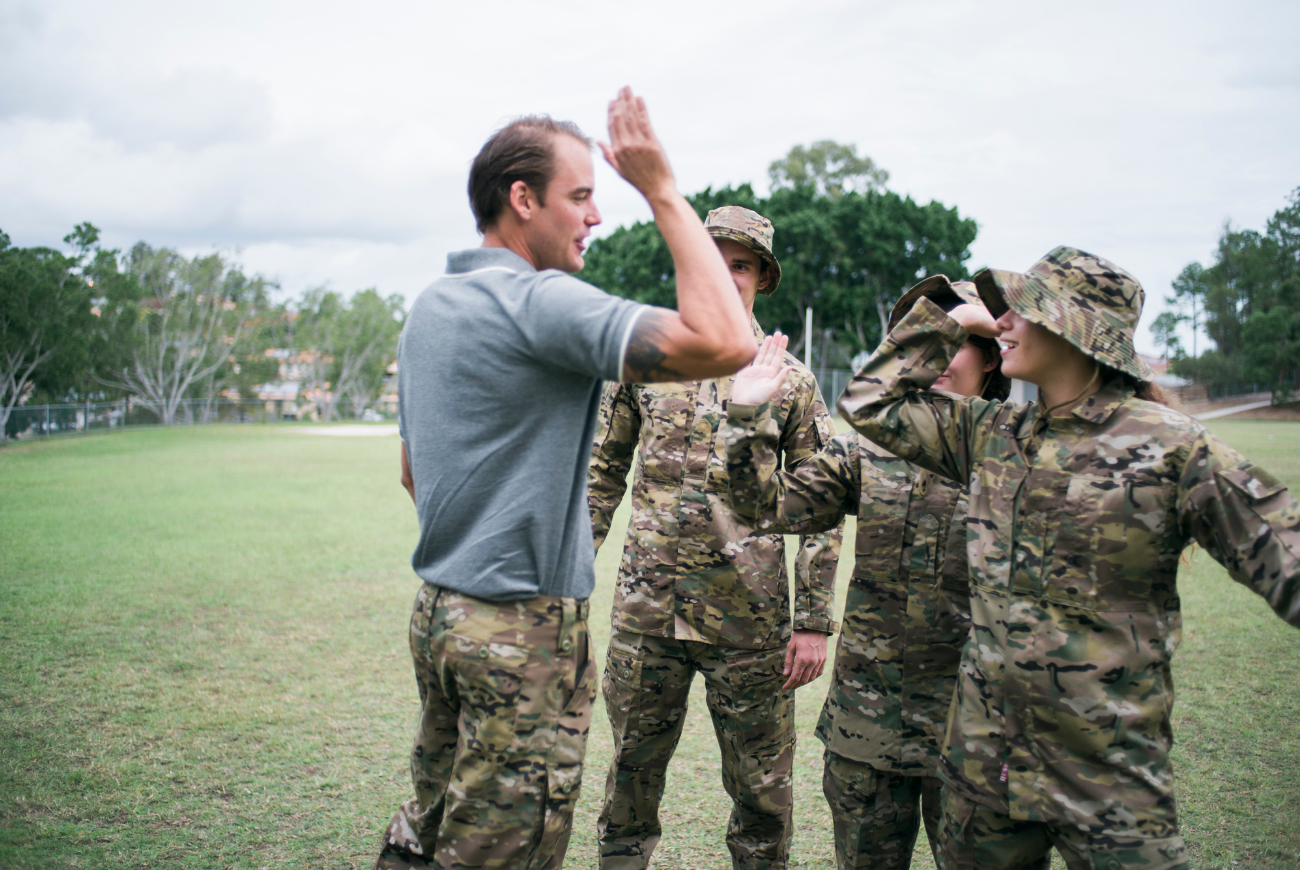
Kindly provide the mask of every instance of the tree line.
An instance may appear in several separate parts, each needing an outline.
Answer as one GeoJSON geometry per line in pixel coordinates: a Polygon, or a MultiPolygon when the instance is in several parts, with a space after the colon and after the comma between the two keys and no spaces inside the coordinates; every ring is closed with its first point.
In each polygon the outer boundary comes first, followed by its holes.
{"type": "Polygon", "coordinates": [[[249,275],[225,253],[190,256],[140,242],[125,253],[101,247],[96,226],[82,222],[63,240],[73,253],[46,247],[19,248],[0,230],[0,433],[18,403],[101,401],[127,397],[152,411],[162,424],[173,424],[184,400],[225,395],[253,398],[260,384],[275,380],[287,355],[305,375],[302,388],[323,420],[337,418],[340,400],[347,398],[353,415],[360,416],[380,392],[405,315],[402,298],[368,289],[347,297],[323,287],[307,290],[298,299],[275,301],[276,284],[259,275],[249,275]]]}
{"type": "Polygon", "coordinates": [[[1173,293],[1165,300],[1172,308],[1156,318],[1151,331],[1175,373],[1209,385],[1229,385],[1250,382],[1267,384],[1279,395],[1291,395],[1300,376],[1300,186],[1287,197],[1287,205],[1273,214],[1263,232],[1225,225],[1210,265],[1189,263],[1172,283],[1173,293]],[[1185,348],[1178,334],[1184,322],[1192,327],[1192,348],[1185,348]],[[1203,350],[1198,340],[1203,332],[1213,345],[1203,350]]]}
{"type": "MultiPolygon", "coordinates": [[[[773,221],[775,250],[784,274],[775,296],[758,296],[753,311],[768,332],[777,328],[792,337],[791,348],[803,348],[806,309],[813,308],[814,365],[845,367],[856,356],[874,349],[883,337],[890,310],[902,292],[922,278],[938,272],[958,281],[970,277],[966,264],[978,229],[975,221],[936,201],[922,204],[887,189],[888,173],[850,145],[826,140],[796,147],[769,166],[770,194],[765,198],[756,195],[751,184],[704,190],[688,198],[702,218],[715,206],[737,205],[753,209],[773,221]]],[[[591,243],[582,278],[614,294],[666,307],[675,306],[675,276],[669,250],[652,222],[639,222],[591,243]]]]}

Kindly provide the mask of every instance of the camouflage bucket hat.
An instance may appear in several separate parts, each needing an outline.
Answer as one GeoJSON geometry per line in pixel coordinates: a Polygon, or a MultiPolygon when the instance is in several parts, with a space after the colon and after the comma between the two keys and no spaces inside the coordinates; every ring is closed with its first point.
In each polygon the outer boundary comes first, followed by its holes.
{"type": "Polygon", "coordinates": [[[703,226],[712,237],[733,240],[753,250],[771,267],[772,278],[768,285],[758,291],[763,295],[771,296],[778,287],[781,277],[781,267],[772,250],[774,231],[771,221],[752,210],[737,206],[724,206],[710,210],[703,226]]]}
{"type": "Polygon", "coordinates": [[[1009,309],[1065,339],[1094,359],[1142,381],[1153,381],[1154,374],[1134,349],[1134,335],[1144,304],[1144,290],[1135,278],[1111,262],[1077,249],[1063,246],[1051,251],[1024,273],[985,269],[973,277],[981,298],[994,317],[999,317],[1009,309]]]}
{"type": "MultiPolygon", "coordinates": [[[[949,310],[959,304],[982,304],[976,285],[970,282],[952,282],[946,275],[930,275],[907,290],[894,306],[887,326],[891,331],[912,308],[920,297],[926,297],[945,310],[949,310]]],[[[998,367],[989,373],[990,377],[985,382],[981,397],[988,400],[1006,400],[1010,394],[1011,380],[1001,372],[1001,363],[999,357],[998,367]]]]}

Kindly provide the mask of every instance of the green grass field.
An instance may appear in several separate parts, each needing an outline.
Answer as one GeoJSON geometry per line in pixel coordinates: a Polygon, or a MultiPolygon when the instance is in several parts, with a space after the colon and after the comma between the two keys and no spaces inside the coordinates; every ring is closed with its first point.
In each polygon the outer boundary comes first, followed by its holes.
{"type": "MultiPolygon", "coordinates": [[[[0,457],[0,868],[254,867],[369,867],[378,835],[398,803],[410,795],[406,757],[417,710],[405,622],[418,584],[407,564],[415,533],[414,511],[397,481],[397,439],[318,437],[292,425],[136,431],[5,447],[0,457]]],[[[1300,635],[1201,554],[1181,578],[1186,631],[1176,664],[1175,761],[1183,827],[1195,868],[1300,867],[1300,635]]],[[[723,840],[728,808],[718,777],[718,751],[699,690],[672,770],[657,868],[729,868],[723,840]]],[[[830,868],[833,851],[820,783],[820,745],[811,736],[826,678],[800,691],[794,867],[830,868]]],[[[1300,488],[1300,425],[1215,422],[1215,432],[1300,488]]],[[[567,867],[594,867],[594,823],[609,755],[608,723],[598,707],[590,740],[587,773],[567,867]]],[[[602,657],[618,549],[616,538],[600,555],[592,621],[602,657]]],[[[915,866],[932,867],[922,844],[915,866]]]]}

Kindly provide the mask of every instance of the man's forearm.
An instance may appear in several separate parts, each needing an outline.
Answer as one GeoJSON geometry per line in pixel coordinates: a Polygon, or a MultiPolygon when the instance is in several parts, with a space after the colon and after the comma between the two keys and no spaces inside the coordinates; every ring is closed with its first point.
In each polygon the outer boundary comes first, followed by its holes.
{"type": "Polygon", "coordinates": [[[747,313],[714,240],[709,236],[695,211],[681,195],[674,191],[648,197],[656,222],[673,258],[676,276],[677,309],[683,324],[704,342],[715,347],[739,346],[747,349],[754,344],[747,313]]]}

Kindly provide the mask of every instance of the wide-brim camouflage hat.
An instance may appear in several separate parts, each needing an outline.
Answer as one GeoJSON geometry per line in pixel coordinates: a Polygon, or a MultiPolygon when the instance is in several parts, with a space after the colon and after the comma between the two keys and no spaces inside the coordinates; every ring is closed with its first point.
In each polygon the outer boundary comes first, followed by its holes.
{"type": "Polygon", "coordinates": [[[758,290],[760,294],[770,296],[776,291],[781,279],[781,266],[773,252],[774,229],[770,220],[749,209],[737,206],[724,206],[710,210],[703,225],[711,236],[733,240],[755,251],[770,268],[772,276],[767,286],[758,290]]]}
{"type": "Polygon", "coordinates": [[[984,303],[995,319],[1010,310],[1060,336],[1094,359],[1142,381],[1152,381],[1155,375],[1137,353],[1134,344],[1134,334],[1142,312],[1145,294],[1137,279],[1111,262],[1074,248],[1062,246],[1051,251],[1024,273],[985,269],[973,278],[984,303]]]}
{"type": "MultiPolygon", "coordinates": [[[[983,304],[975,284],[966,281],[952,282],[946,275],[938,274],[929,276],[908,289],[894,305],[889,320],[888,327],[891,332],[921,297],[927,297],[946,311],[960,304],[983,304]]],[[[1010,396],[1011,379],[1001,372],[1001,363],[999,357],[998,366],[990,373],[992,377],[985,382],[981,397],[990,400],[1004,400],[1010,396]]]]}
{"type": "Polygon", "coordinates": [[[961,303],[982,304],[980,297],[974,285],[970,282],[953,282],[945,275],[938,274],[929,276],[911,287],[903,294],[893,307],[887,328],[891,331],[911,309],[922,296],[927,297],[945,310],[949,310],[956,305],[961,303]]]}

